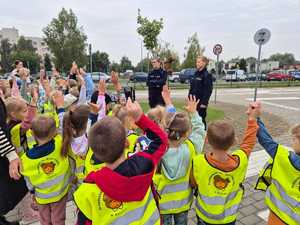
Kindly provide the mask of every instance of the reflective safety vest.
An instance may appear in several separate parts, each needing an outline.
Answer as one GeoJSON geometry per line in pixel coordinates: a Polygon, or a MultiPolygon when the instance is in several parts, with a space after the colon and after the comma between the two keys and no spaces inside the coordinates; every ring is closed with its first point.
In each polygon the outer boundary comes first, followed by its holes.
{"type": "Polygon", "coordinates": [[[152,193],[151,188],[149,188],[143,200],[139,201],[127,202],[122,202],[114,200],[109,197],[104,193],[101,190],[96,184],[86,183],[82,183],[74,194],[74,200],[76,204],[79,209],[88,219],[92,221],[92,224],[99,225],[97,224],[108,225],[160,225],[160,215],[156,205],[156,203],[152,193]]]}
{"type": "Polygon", "coordinates": [[[24,148],[21,144],[21,125],[20,123],[12,127],[11,131],[10,129],[11,141],[13,145],[14,145],[19,156],[21,156],[24,152],[24,148]]]}
{"type": "Polygon", "coordinates": [[[237,150],[232,154],[239,158],[239,166],[232,171],[226,172],[218,169],[209,164],[204,153],[194,157],[193,169],[194,175],[198,188],[198,194],[196,204],[196,213],[205,223],[222,224],[230,223],[236,220],[238,208],[243,196],[244,190],[242,184],[245,178],[248,164],[248,158],[245,152],[241,150],[237,150]]]}
{"type": "Polygon", "coordinates": [[[30,190],[34,190],[34,193],[37,203],[42,204],[47,204],[56,202],[63,198],[68,192],[71,174],[68,157],[62,157],[61,154],[62,137],[60,135],[56,135],[54,139],[55,146],[55,150],[47,155],[40,158],[34,159],[28,157],[27,154],[23,154],[21,158],[23,168],[22,173],[26,181],[27,185],[30,190]]]}
{"type": "Polygon", "coordinates": [[[189,158],[190,164],[189,162],[189,167],[185,176],[177,180],[169,180],[164,174],[162,170],[160,174],[155,174],[153,181],[158,192],[160,196],[159,203],[160,214],[174,214],[182,212],[189,210],[193,201],[193,194],[192,189],[189,182],[190,178],[190,173],[192,169],[192,161],[195,154],[195,150],[194,146],[192,142],[186,139],[185,144],[188,145],[190,154],[189,158]]]}
{"type": "Polygon", "coordinates": [[[34,145],[38,144],[37,143],[33,135],[31,130],[28,130],[26,133],[27,145],[28,149],[30,149],[34,147],[34,145]]]}
{"type": "Polygon", "coordinates": [[[273,160],[271,159],[269,159],[266,163],[261,171],[260,171],[258,179],[256,184],[255,189],[258,190],[266,191],[269,186],[270,186],[271,182],[271,174],[273,166],[273,160]]]}
{"type": "Polygon", "coordinates": [[[58,129],[59,125],[59,118],[55,108],[51,102],[49,101],[48,101],[44,103],[43,108],[43,114],[51,117],[55,120],[56,126],[58,129]]]}
{"type": "Polygon", "coordinates": [[[94,153],[93,152],[91,148],[89,148],[85,159],[84,166],[84,177],[86,177],[90,172],[94,171],[94,172],[100,169],[105,166],[105,163],[99,163],[99,164],[94,161],[93,158],[94,153]]]}
{"type": "Polygon", "coordinates": [[[75,165],[75,175],[77,178],[78,183],[82,183],[85,177],[84,171],[85,161],[86,156],[81,156],[74,154],[74,152],[70,149],[69,153],[69,157],[74,161],[75,165]]]}
{"type": "Polygon", "coordinates": [[[278,216],[281,220],[290,225],[300,225],[300,171],[295,168],[291,163],[289,159],[289,153],[288,149],[281,145],[279,145],[275,156],[271,176],[272,177],[271,184],[268,188],[266,194],[266,203],[270,210],[278,216]]]}
{"type": "Polygon", "coordinates": [[[139,136],[135,133],[133,132],[127,135],[127,139],[129,142],[129,147],[125,149],[125,157],[127,158],[135,153],[135,145],[139,136]]]}

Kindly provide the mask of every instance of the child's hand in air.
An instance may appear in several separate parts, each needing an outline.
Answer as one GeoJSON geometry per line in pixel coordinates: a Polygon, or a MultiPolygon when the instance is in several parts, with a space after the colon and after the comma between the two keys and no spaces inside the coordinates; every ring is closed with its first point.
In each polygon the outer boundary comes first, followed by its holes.
{"type": "Polygon", "coordinates": [[[133,102],[132,101],[129,97],[129,99],[128,98],[126,106],[129,116],[131,116],[137,123],[141,117],[143,113],[142,109],[138,102],[137,101],[133,102]]]}
{"type": "Polygon", "coordinates": [[[187,112],[192,113],[196,112],[197,110],[197,105],[198,105],[200,100],[199,99],[197,100],[195,96],[191,95],[190,95],[187,100],[187,105],[184,107],[187,112]]]}

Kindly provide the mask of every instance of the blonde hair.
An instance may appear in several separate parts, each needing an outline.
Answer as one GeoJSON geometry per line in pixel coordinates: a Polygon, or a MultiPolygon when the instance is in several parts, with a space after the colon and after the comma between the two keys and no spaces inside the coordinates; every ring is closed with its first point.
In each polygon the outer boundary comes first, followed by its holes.
{"type": "Polygon", "coordinates": [[[165,107],[159,105],[154,108],[150,109],[147,114],[148,117],[153,121],[159,125],[163,128],[167,127],[166,126],[166,111],[165,107]]]}
{"type": "Polygon", "coordinates": [[[124,126],[126,123],[127,118],[126,120],[127,116],[128,118],[128,113],[126,107],[119,104],[118,104],[114,106],[112,111],[112,115],[119,119],[124,126]]]}
{"type": "Polygon", "coordinates": [[[13,97],[7,97],[9,98],[5,99],[5,104],[7,112],[10,117],[11,113],[20,111],[22,110],[25,105],[26,107],[26,101],[24,99],[13,97]]]}
{"type": "Polygon", "coordinates": [[[171,140],[178,140],[186,135],[191,129],[191,122],[189,117],[186,113],[180,112],[178,113],[168,113],[166,117],[166,131],[168,134],[168,138],[171,140]]]}
{"type": "Polygon", "coordinates": [[[209,59],[207,57],[203,56],[198,56],[197,59],[198,61],[198,59],[203,61],[203,63],[204,61],[206,65],[208,65],[209,61],[209,59]]]}
{"type": "Polygon", "coordinates": [[[46,116],[40,115],[42,116],[38,116],[32,121],[32,125],[31,128],[35,137],[41,140],[44,140],[51,137],[55,135],[56,131],[56,125],[55,121],[52,117],[46,116]]]}

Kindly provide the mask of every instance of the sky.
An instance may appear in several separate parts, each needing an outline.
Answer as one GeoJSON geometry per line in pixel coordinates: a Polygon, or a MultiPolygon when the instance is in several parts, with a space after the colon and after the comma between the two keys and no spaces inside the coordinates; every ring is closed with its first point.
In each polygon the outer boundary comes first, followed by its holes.
{"type": "MultiPolygon", "coordinates": [[[[282,53],[286,52],[293,53],[296,59],[300,60],[300,0],[210,0],[206,1],[200,0],[113,0],[29,0],[24,1],[12,0],[0,0],[0,28],[13,26],[19,30],[19,35],[43,37],[42,29],[51,22],[52,18],[57,16],[62,7],[71,8],[77,16],[79,24],[83,29],[88,38],[88,43],[92,44],[93,51],[106,51],[110,56],[110,60],[118,62],[122,56],[127,55],[135,65],[141,58],[141,37],[136,33],[137,25],[136,20],[138,8],[140,8],[142,15],[152,19],[164,18],[164,28],[159,36],[160,41],[169,42],[183,60],[187,38],[197,31],[201,47],[205,47],[204,55],[210,58],[215,58],[212,52],[213,46],[218,43],[223,44],[223,50],[220,59],[227,60],[238,56],[242,57],[257,56],[258,47],[253,40],[254,33],[260,28],[268,28],[272,35],[270,41],[262,48],[262,57],[266,58],[273,54],[278,52],[282,53]]],[[[143,56],[146,57],[146,50],[143,48],[143,56]]]]}

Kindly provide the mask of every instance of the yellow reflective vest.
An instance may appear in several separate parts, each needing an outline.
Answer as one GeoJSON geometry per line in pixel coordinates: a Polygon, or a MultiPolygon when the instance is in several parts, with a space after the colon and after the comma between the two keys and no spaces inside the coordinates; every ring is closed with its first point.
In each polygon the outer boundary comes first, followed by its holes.
{"type": "Polygon", "coordinates": [[[25,150],[21,143],[21,125],[20,123],[12,127],[11,131],[10,129],[11,141],[13,145],[14,145],[19,156],[21,156],[24,152],[25,150]]]}
{"type": "Polygon", "coordinates": [[[156,205],[156,203],[152,193],[151,188],[148,189],[147,193],[142,201],[126,202],[122,202],[114,200],[109,197],[104,193],[100,189],[96,184],[86,183],[82,183],[74,194],[74,200],[76,204],[79,209],[93,224],[98,225],[156,225],[160,225],[160,215],[156,205]]]}
{"type": "Polygon", "coordinates": [[[271,174],[273,166],[273,160],[271,159],[269,159],[266,163],[261,171],[260,171],[258,179],[256,184],[255,189],[258,190],[266,191],[269,186],[270,186],[271,182],[271,174]]]}
{"type": "Polygon", "coordinates": [[[127,158],[135,153],[135,145],[139,136],[136,133],[132,132],[127,135],[127,139],[129,142],[129,147],[125,149],[125,157],[127,158]]]}
{"type": "Polygon", "coordinates": [[[186,139],[185,144],[188,145],[190,155],[189,162],[189,167],[185,176],[177,180],[169,180],[164,174],[162,170],[160,174],[156,173],[153,179],[156,188],[160,196],[159,202],[160,214],[174,214],[183,212],[189,210],[193,201],[193,194],[192,189],[189,182],[190,178],[190,174],[192,169],[192,161],[195,154],[195,150],[194,146],[192,142],[186,139]]]}
{"type": "Polygon", "coordinates": [[[43,108],[43,114],[51,117],[55,120],[56,126],[58,129],[59,125],[59,118],[57,113],[55,107],[50,101],[48,101],[44,103],[43,108]]]}
{"type": "Polygon", "coordinates": [[[62,137],[60,135],[56,135],[54,139],[55,147],[54,151],[45,156],[39,158],[33,159],[28,157],[27,154],[23,154],[21,158],[23,168],[22,173],[26,181],[29,190],[34,190],[34,193],[37,203],[42,204],[47,204],[56,202],[63,198],[68,192],[71,174],[68,157],[62,157],[61,154],[62,137]]]}
{"type": "Polygon", "coordinates": [[[84,177],[86,177],[90,172],[94,172],[100,169],[105,166],[105,163],[97,163],[93,160],[93,156],[94,154],[91,148],[89,148],[85,159],[84,166],[84,177]]]}
{"type": "Polygon", "coordinates": [[[246,174],[248,162],[248,158],[245,152],[241,150],[237,150],[232,154],[239,158],[239,166],[232,171],[226,172],[218,169],[209,164],[204,154],[200,154],[194,158],[193,167],[193,172],[198,188],[198,194],[196,204],[196,213],[205,223],[220,224],[224,224],[232,222],[236,220],[238,208],[243,196],[244,191],[242,185],[246,174]]]}
{"type": "Polygon", "coordinates": [[[75,168],[75,175],[79,184],[82,183],[85,177],[84,170],[85,164],[85,160],[86,156],[81,156],[74,154],[74,152],[70,149],[68,154],[71,159],[72,160],[73,160],[75,168]]]}
{"type": "Polygon", "coordinates": [[[279,145],[274,159],[273,166],[271,174],[271,183],[266,192],[266,203],[270,210],[274,213],[283,221],[287,224],[292,225],[300,225],[300,171],[295,168],[291,163],[289,159],[289,153],[288,149],[281,145],[279,145]]]}

